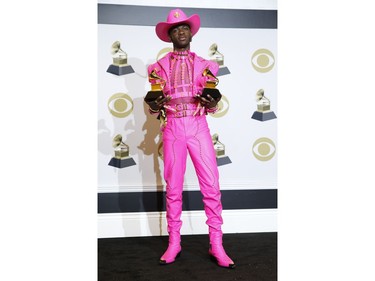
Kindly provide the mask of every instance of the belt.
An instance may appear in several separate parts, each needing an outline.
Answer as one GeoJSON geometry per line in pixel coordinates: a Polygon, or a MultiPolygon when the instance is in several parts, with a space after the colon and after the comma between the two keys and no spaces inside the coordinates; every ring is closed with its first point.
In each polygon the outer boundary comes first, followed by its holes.
{"type": "Polygon", "coordinates": [[[172,105],[172,109],[174,107],[177,111],[190,110],[195,110],[197,108],[197,104],[191,103],[180,103],[182,104],[177,104],[173,106],[172,105]]]}
{"type": "Polygon", "coordinates": [[[179,104],[175,104],[170,106],[167,111],[167,117],[175,118],[179,118],[189,116],[193,116],[196,111],[197,107],[197,104],[193,103],[181,103],[179,104]]]}
{"type": "Polygon", "coordinates": [[[167,118],[179,118],[189,116],[193,116],[195,112],[195,110],[182,110],[184,111],[171,112],[167,112],[167,118]]]}

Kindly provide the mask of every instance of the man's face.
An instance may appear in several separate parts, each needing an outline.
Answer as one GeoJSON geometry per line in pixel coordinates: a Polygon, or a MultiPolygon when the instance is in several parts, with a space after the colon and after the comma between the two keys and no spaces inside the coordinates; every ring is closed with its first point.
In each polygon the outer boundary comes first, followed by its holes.
{"type": "Polygon", "coordinates": [[[191,41],[192,37],[191,31],[189,25],[185,24],[181,24],[173,27],[169,30],[169,35],[175,49],[186,49],[189,45],[191,41]]]}

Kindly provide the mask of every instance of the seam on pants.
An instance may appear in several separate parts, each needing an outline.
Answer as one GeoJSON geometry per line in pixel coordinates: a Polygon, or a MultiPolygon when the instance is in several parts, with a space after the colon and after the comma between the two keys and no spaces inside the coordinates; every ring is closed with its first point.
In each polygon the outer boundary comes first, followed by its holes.
{"type": "Polygon", "coordinates": [[[194,139],[199,143],[199,155],[201,159],[202,162],[209,172],[210,172],[213,179],[213,182],[211,183],[211,187],[215,188],[215,182],[216,180],[213,172],[210,166],[204,160],[202,156],[202,146],[200,141],[198,137],[197,136],[198,133],[200,128],[200,123],[197,122],[197,129],[194,135],[194,139]]]}
{"type": "Polygon", "coordinates": [[[173,157],[173,161],[168,172],[168,180],[170,176],[170,173],[172,172],[173,168],[175,165],[176,160],[175,143],[177,141],[177,137],[175,135],[174,130],[171,129],[170,131],[174,138],[172,145],[173,157]]]}

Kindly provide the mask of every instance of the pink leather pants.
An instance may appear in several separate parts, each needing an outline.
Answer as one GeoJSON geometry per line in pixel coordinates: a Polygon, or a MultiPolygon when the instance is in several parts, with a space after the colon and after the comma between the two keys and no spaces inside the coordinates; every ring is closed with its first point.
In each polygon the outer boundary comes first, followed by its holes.
{"type": "Polygon", "coordinates": [[[207,217],[206,223],[209,227],[210,238],[213,233],[220,240],[222,235],[221,226],[223,224],[222,215],[221,193],[219,187],[219,175],[212,140],[205,115],[199,116],[188,116],[180,118],[168,118],[168,122],[163,132],[164,177],[166,182],[166,204],[168,231],[170,235],[179,233],[182,225],[181,217],[182,209],[182,196],[184,177],[186,166],[187,154],[189,153],[196,171],[203,199],[205,213],[207,217]]]}

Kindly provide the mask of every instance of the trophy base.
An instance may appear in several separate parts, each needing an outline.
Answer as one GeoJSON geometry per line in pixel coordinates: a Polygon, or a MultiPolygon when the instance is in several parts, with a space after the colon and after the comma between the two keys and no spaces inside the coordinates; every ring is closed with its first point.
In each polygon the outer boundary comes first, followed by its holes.
{"type": "Polygon", "coordinates": [[[163,92],[161,91],[149,91],[145,97],[144,100],[147,103],[149,103],[156,100],[159,96],[164,96],[163,92]]]}
{"type": "Polygon", "coordinates": [[[230,72],[228,68],[226,67],[219,67],[219,70],[217,76],[221,76],[223,75],[230,74],[230,72]]]}
{"type": "Polygon", "coordinates": [[[216,157],[217,166],[225,165],[228,164],[232,163],[232,162],[228,156],[219,156],[221,157],[216,157]]]}
{"type": "Polygon", "coordinates": [[[251,118],[260,121],[265,121],[277,118],[274,112],[273,111],[263,112],[255,111],[252,116],[251,118]]]}
{"type": "Polygon", "coordinates": [[[109,165],[118,168],[122,168],[131,166],[136,165],[136,164],[133,158],[125,158],[121,159],[113,157],[108,164],[109,165]]]}
{"type": "Polygon", "coordinates": [[[131,65],[119,66],[111,64],[108,68],[107,71],[108,72],[119,76],[127,74],[134,73],[134,71],[131,65]]]}

